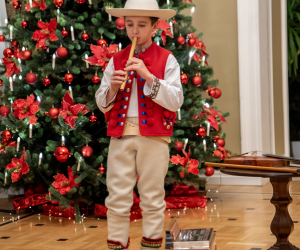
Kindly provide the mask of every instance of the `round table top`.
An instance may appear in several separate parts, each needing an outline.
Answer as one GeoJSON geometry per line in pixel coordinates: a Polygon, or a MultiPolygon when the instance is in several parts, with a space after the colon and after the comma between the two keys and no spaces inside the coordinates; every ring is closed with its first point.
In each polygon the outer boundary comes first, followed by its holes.
{"type": "Polygon", "coordinates": [[[300,177],[300,173],[296,174],[292,173],[272,172],[263,171],[253,170],[240,169],[226,168],[220,168],[220,172],[221,172],[225,174],[239,176],[258,177],[268,178],[273,177],[300,177]]]}

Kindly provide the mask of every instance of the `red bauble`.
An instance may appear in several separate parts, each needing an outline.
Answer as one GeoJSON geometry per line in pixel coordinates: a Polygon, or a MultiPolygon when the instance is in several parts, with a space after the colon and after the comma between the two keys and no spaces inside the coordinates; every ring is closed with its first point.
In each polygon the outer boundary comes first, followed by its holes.
{"type": "Polygon", "coordinates": [[[81,4],[85,3],[85,0],[77,0],[77,3],[81,4]]]}
{"type": "Polygon", "coordinates": [[[16,9],[20,9],[22,6],[21,2],[17,0],[13,0],[12,5],[13,8],[16,9]]]}
{"type": "Polygon", "coordinates": [[[58,8],[62,6],[64,3],[64,1],[62,0],[53,0],[54,5],[58,8]]]}
{"type": "Polygon", "coordinates": [[[203,48],[204,44],[202,41],[199,41],[197,45],[197,47],[202,48],[203,48]]]}
{"type": "Polygon", "coordinates": [[[10,58],[14,57],[14,53],[13,53],[12,49],[8,48],[6,48],[3,52],[4,57],[6,58],[10,58]]]}
{"type": "Polygon", "coordinates": [[[17,48],[19,44],[18,41],[13,41],[12,40],[11,45],[13,48],[17,48]]]}
{"type": "Polygon", "coordinates": [[[94,114],[94,113],[89,117],[91,123],[92,122],[96,122],[97,120],[97,118],[94,114]]]}
{"type": "Polygon", "coordinates": [[[215,143],[219,138],[219,135],[213,137],[215,138],[213,139],[215,143]]]}
{"type": "Polygon", "coordinates": [[[3,80],[1,78],[0,80],[0,86],[4,85],[3,84],[3,80]]]}
{"type": "Polygon", "coordinates": [[[206,134],[206,129],[204,127],[200,127],[197,132],[196,135],[199,136],[204,137],[206,134]]]}
{"type": "Polygon", "coordinates": [[[104,173],[105,175],[105,169],[102,165],[99,169],[103,175],[104,173]]]}
{"type": "Polygon", "coordinates": [[[60,58],[63,58],[67,56],[68,54],[68,53],[67,49],[63,47],[59,47],[56,51],[56,55],[60,58]]]}
{"type": "Polygon", "coordinates": [[[121,18],[118,18],[115,22],[117,28],[121,30],[123,30],[125,27],[125,22],[124,18],[120,17],[121,18]]]}
{"type": "Polygon", "coordinates": [[[30,50],[26,50],[22,52],[22,56],[24,60],[30,60],[32,55],[32,52],[30,50]]]}
{"type": "Polygon", "coordinates": [[[37,76],[33,73],[28,73],[26,76],[26,82],[29,84],[35,84],[37,80],[37,76]]]}
{"type": "Polygon", "coordinates": [[[43,85],[46,86],[50,84],[51,82],[49,78],[47,77],[43,79],[43,85]]]}
{"type": "Polygon", "coordinates": [[[98,75],[96,75],[92,78],[92,82],[96,84],[100,82],[101,79],[100,78],[98,75]]]}
{"type": "Polygon", "coordinates": [[[0,41],[1,43],[5,41],[5,36],[4,35],[0,35],[0,41]]]}
{"type": "Polygon", "coordinates": [[[225,140],[221,138],[219,138],[218,140],[217,138],[216,144],[221,147],[224,147],[225,145],[225,140]]]}
{"type": "Polygon", "coordinates": [[[220,89],[216,88],[215,90],[215,94],[214,98],[215,98],[217,99],[221,97],[222,93],[220,89]]]}
{"type": "Polygon", "coordinates": [[[68,36],[68,31],[65,30],[65,27],[61,32],[61,34],[64,38],[68,36]]]}
{"type": "Polygon", "coordinates": [[[197,41],[193,38],[190,38],[188,42],[190,46],[194,46],[196,42],[197,41]]]}
{"type": "Polygon", "coordinates": [[[70,84],[72,83],[70,82],[72,82],[74,78],[72,74],[68,72],[69,73],[65,74],[64,79],[64,81],[70,84]]]}
{"type": "Polygon", "coordinates": [[[186,84],[189,80],[188,76],[187,75],[182,73],[181,76],[181,82],[182,84],[186,84]]]}
{"type": "Polygon", "coordinates": [[[12,136],[12,132],[9,130],[5,130],[4,132],[3,130],[2,136],[3,140],[8,141],[10,140],[12,136]]]}
{"type": "Polygon", "coordinates": [[[106,47],[107,45],[107,41],[102,38],[101,39],[97,41],[97,45],[101,47],[106,47]]]}
{"type": "Polygon", "coordinates": [[[50,117],[53,119],[57,119],[59,114],[59,110],[58,109],[53,107],[53,108],[50,109],[48,113],[49,114],[49,118],[50,117]]]}
{"type": "Polygon", "coordinates": [[[212,89],[208,92],[210,97],[214,97],[216,93],[217,92],[213,89],[212,89]]]}
{"type": "Polygon", "coordinates": [[[206,166],[208,167],[205,167],[206,172],[205,173],[206,177],[207,175],[208,177],[213,175],[214,173],[214,168],[210,166],[206,166]]]}
{"type": "Polygon", "coordinates": [[[179,141],[178,140],[175,144],[174,150],[175,149],[177,151],[183,151],[181,150],[185,147],[184,146],[183,142],[179,141]]]}
{"type": "Polygon", "coordinates": [[[0,107],[0,115],[6,117],[10,114],[10,108],[7,106],[4,105],[0,107]]]}
{"type": "Polygon", "coordinates": [[[173,19],[173,24],[176,24],[177,23],[174,17],[173,19]]]}
{"type": "Polygon", "coordinates": [[[89,36],[85,31],[82,35],[82,39],[85,41],[89,39],[89,36]]]}
{"type": "Polygon", "coordinates": [[[196,75],[193,79],[193,84],[196,86],[200,86],[202,83],[202,78],[198,75],[196,75]]]}
{"type": "Polygon", "coordinates": [[[81,152],[84,158],[85,157],[89,157],[93,154],[93,150],[90,146],[86,146],[82,148],[81,152]]]}
{"type": "Polygon", "coordinates": [[[184,44],[186,40],[185,39],[183,36],[180,36],[177,38],[177,42],[182,45],[184,44]]]}
{"type": "Polygon", "coordinates": [[[71,153],[67,147],[63,146],[58,146],[60,147],[57,147],[54,153],[54,155],[59,162],[65,162],[71,157],[71,153]]]}
{"type": "Polygon", "coordinates": [[[26,28],[28,24],[24,19],[21,23],[21,26],[24,28],[26,28]]]}

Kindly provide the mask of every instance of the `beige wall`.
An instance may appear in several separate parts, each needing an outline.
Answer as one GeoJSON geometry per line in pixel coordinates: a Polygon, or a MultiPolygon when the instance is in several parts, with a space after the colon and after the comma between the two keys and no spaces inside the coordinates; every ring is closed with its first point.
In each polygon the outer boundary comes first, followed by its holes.
{"type": "MultiPolygon", "coordinates": [[[[227,122],[222,125],[223,131],[226,135],[226,148],[234,153],[240,153],[241,149],[240,121],[239,84],[238,50],[237,8],[237,0],[228,0],[224,1],[218,0],[192,0],[197,5],[193,17],[193,25],[197,30],[198,33],[203,32],[203,41],[207,48],[207,51],[209,55],[208,64],[214,69],[214,78],[219,80],[219,84],[218,86],[222,91],[222,96],[220,99],[216,99],[215,104],[220,112],[230,112],[230,116],[227,118],[227,122]]],[[[190,14],[188,10],[185,14],[190,14]]]]}

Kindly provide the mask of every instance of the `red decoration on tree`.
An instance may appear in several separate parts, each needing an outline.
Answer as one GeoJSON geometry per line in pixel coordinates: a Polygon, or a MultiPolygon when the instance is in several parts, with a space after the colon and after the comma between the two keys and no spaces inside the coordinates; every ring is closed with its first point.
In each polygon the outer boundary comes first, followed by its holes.
{"type": "Polygon", "coordinates": [[[8,141],[10,141],[13,134],[12,133],[10,130],[5,130],[4,132],[3,130],[2,136],[3,140],[8,141]]]}
{"type": "Polygon", "coordinates": [[[3,84],[3,80],[1,78],[0,80],[0,86],[4,85],[3,84]]]}
{"type": "Polygon", "coordinates": [[[3,54],[5,58],[10,58],[14,57],[14,54],[12,50],[13,49],[7,48],[5,50],[4,48],[3,54]]]}
{"type": "Polygon", "coordinates": [[[30,60],[32,55],[32,52],[30,50],[26,50],[22,52],[22,56],[23,58],[22,59],[26,60],[30,60]]]}
{"type": "MultiPolygon", "coordinates": [[[[185,2],[186,4],[187,0],[183,0],[184,4],[185,2]]],[[[191,2],[189,3],[192,3],[192,0],[188,0],[191,2]]]]}
{"type": "Polygon", "coordinates": [[[101,47],[107,47],[107,41],[103,39],[103,37],[100,38],[102,39],[100,39],[97,41],[97,45],[101,47]]]}
{"type": "MultiPolygon", "coordinates": [[[[39,7],[41,9],[39,10],[43,10],[47,9],[47,6],[45,4],[45,0],[36,0],[32,2],[32,7],[35,8],[39,7]]],[[[30,11],[31,11],[30,6],[30,4],[27,4],[25,8],[25,10],[30,11]]]]}
{"type": "Polygon", "coordinates": [[[56,50],[56,54],[59,58],[63,58],[67,56],[68,54],[68,52],[66,48],[61,46],[62,47],[60,47],[56,50]]]}
{"type": "Polygon", "coordinates": [[[0,41],[1,43],[5,41],[5,36],[4,35],[0,35],[0,41]]]}
{"type": "Polygon", "coordinates": [[[202,84],[202,80],[201,75],[200,77],[198,72],[195,77],[193,79],[193,84],[198,87],[199,86],[202,84]]]}
{"type": "Polygon", "coordinates": [[[17,48],[19,44],[18,41],[13,41],[12,40],[11,45],[13,48],[17,48]]]}
{"type": "Polygon", "coordinates": [[[0,115],[6,117],[10,114],[10,108],[8,106],[4,105],[0,107],[0,115]]]}
{"type": "Polygon", "coordinates": [[[206,166],[208,167],[205,167],[206,172],[205,173],[206,177],[207,175],[208,177],[213,175],[214,173],[214,168],[210,166],[206,166]]]}
{"type": "Polygon", "coordinates": [[[36,114],[39,110],[39,106],[38,108],[39,103],[38,101],[34,101],[35,98],[33,94],[31,96],[27,97],[27,99],[26,100],[22,99],[16,99],[12,105],[14,108],[14,113],[15,117],[21,120],[22,120],[28,116],[30,117],[30,119],[29,123],[32,124],[36,124],[37,122],[37,117],[35,117],[35,112],[36,114]]]}
{"type": "Polygon", "coordinates": [[[59,109],[53,107],[48,111],[50,112],[46,113],[50,117],[53,119],[57,119],[59,114],[59,109]]]}
{"type": "Polygon", "coordinates": [[[193,38],[189,38],[188,43],[190,46],[194,46],[196,44],[196,40],[193,38]]]}
{"type": "Polygon", "coordinates": [[[96,84],[100,82],[101,79],[100,78],[98,75],[96,75],[92,78],[92,82],[96,84]]]}
{"type": "Polygon", "coordinates": [[[43,79],[43,85],[46,86],[50,84],[51,83],[50,79],[46,76],[47,77],[43,79]]]}
{"type": "Polygon", "coordinates": [[[217,99],[221,97],[222,93],[220,89],[216,88],[215,91],[214,99],[215,98],[217,99]]]}
{"type": "Polygon", "coordinates": [[[64,3],[64,1],[62,0],[53,0],[54,5],[58,8],[60,8],[64,3]]]}
{"type": "Polygon", "coordinates": [[[174,150],[175,148],[176,151],[180,151],[181,152],[184,147],[184,146],[183,142],[179,141],[178,140],[175,144],[174,150]]]}
{"type": "Polygon", "coordinates": [[[116,19],[115,23],[117,28],[121,30],[123,30],[125,27],[125,22],[124,18],[120,17],[121,18],[116,19]]]}
{"type": "Polygon", "coordinates": [[[35,74],[31,72],[32,73],[28,73],[26,76],[26,81],[28,84],[32,84],[31,85],[36,83],[37,79],[37,78],[36,74],[35,74]]]}
{"type": "MultiPolygon", "coordinates": [[[[161,35],[162,41],[163,39],[163,43],[165,46],[166,42],[166,37],[167,35],[171,37],[172,39],[173,37],[173,35],[169,29],[171,28],[170,24],[166,22],[168,21],[164,20],[161,20],[163,21],[159,21],[157,29],[161,29],[162,30],[161,35]]],[[[152,36],[154,36],[156,32],[154,32],[153,31],[152,36]]]]}
{"type": "Polygon", "coordinates": [[[90,48],[94,56],[87,58],[89,59],[84,59],[82,60],[87,61],[92,65],[100,66],[104,67],[102,69],[104,72],[110,60],[114,55],[117,51],[118,46],[117,44],[111,45],[107,48],[108,47],[103,47],[95,46],[91,44],[90,48]]]}
{"type": "Polygon", "coordinates": [[[69,73],[65,74],[64,79],[64,81],[70,84],[72,83],[73,79],[74,79],[73,74],[72,74],[68,72],[69,73]]]}
{"type": "Polygon", "coordinates": [[[89,35],[84,31],[84,33],[82,35],[82,39],[85,41],[89,39],[89,35]]]}
{"type": "Polygon", "coordinates": [[[45,23],[39,20],[37,26],[42,30],[38,30],[33,33],[32,39],[36,40],[37,42],[36,46],[36,50],[42,47],[47,39],[54,41],[58,40],[58,39],[55,33],[57,23],[56,19],[51,19],[49,23],[45,23]]]}
{"type": "Polygon", "coordinates": [[[204,127],[200,127],[197,132],[196,135],[199,136],[204,137],[206,134],[206,129],[204,127]]]}
{"type": "Polygon", "coordinates": [[[17,147],[17,144],[13,141],[8,140],[6,141],[7,140],[3,140],[1,144],[0,142],[0,152],[2,152],[6,153],[6,147],[17,147]]]}
{"type": "Polygon", "coordinates": [[[64,27],[63,30],[62,29],[61,34],[64,38],[68,36],[68,31],[64,30],[66,29],[64,27]]]}
{"type": "Polygon", "coordinates": [[[104,168],[102,163],[100,168],[99,166],[99,172],[100,170],[102,174],[105,174],[105,168],[104,168]]]}
{"type": "Polygon", "coordinates": [[[96,122],[97,120],[97,118],[94,114],[93,112],[92,114],[89,118],[91,123],[92,122],[96,122]]]}
{"type": "Polygon", "coordinates": [[[177,38],[177,42],[182,45],[184,44],[186,40],[185,39],[183,36],[180,36],[177,38]]]}
{"type": "Polygon", "coordinates": [[[225,145],[225,140],[222,138],[220,138],[216,140],[216,144],[220,147],[224,147],[225,145]]]}
{"type": "Polygon", "coordinates": [[[13,158],[11,163],[10,163],[4,168],[9,169],[16,169],[12,172],[11,179],[12,177],[12,182],[15,182],[19,180],[22,176],[22,175],[26,174],[30,171],[29,166],[26,162],[26,160],[25,147],[23,150],[23,155],[22,153],[21,159],[15,158],[13,158]]]}
{"type": "Polygon", "coordinates": [[[201,41],[199,41],[196,46],[197,47],[201,48],[200,49],[204,48],[204,43],[201,41]]]}
{"type": "Polygon", "coordinates": [[[91,147],[87,145],[88,146],[83,147],[81,151],[81,152],[84,158],[85,157],[89,157],[93,154],[93,150],[92,147],[91,147]]]}
{"type": "Polygon", "coordinates": [[[60,173],[55,176],[54,177],[55,181],[52,184],[55,188],[58,191],[63,195],[67,194],[68,192],[72,190],[73,187],[76,187],[80,185],[80,183],[75,183],[75,181],[76,175],[74,178],[74,173],[73,175],[74,170],[69,166],[68,167],[68,179],[64,174],[60,174],[60,173]]]}
{"type": "Polygon", "coordinates": [[[20,9],[22,6],[21,2],[17,0],[13,0],[12,5],[13,8],[16,9],[20,9]]]}
{"type": "Polygon", "coordinates": [[[216,93],[217,92],[213,89],[210,89],[212,90],[208,90],[210,91],[208,92],[210,97],[214,97],[216,93]]]}
{"type": "Polygon", "coordinates": [[[24,29],[25,28],[29,25],[28,24],[24,19],[21,23],[21,25],[24,29]]]}
{"type": "Polygon", "coordinates": [[[214,136],[214,139],[213,139],[215,143],[219,138],[219,135],[214,136]]]}
{"type": "Polygon", "coordinates": [[[218,146],[218,148],[219,150],[214,151],[214,154],[213,155],[221,158],[220,159],[220,160],[224,160],[227,156],[231,156],[230,155],[229,151],[225,152],[227,151],[222,147],[218,146]]]}
{"type": "Polygon", "coordinates": [[[48,47],[46,45],[42,45],[41,49],[44,50],[46,50],[48,47]]]}
{"type": "Polygon", "coordinates": [[[71,153],[67,147],[63,146],[58,146],[60,147],[57,147],[54,153],[54,155],[59,162],[65,162],[71,157],[71,153]]]}
{"type": "Polygon", "coordinates": [[[13,74],[17,74],[21,71],[20,70],[13,60],[12,58],[3,58],[3,65],[6,65],[6,68],[7,70],[5,74],[8,78],[9,77],[13,74]]]}
{"type": "Polygon", "coordinates": [[[181,75],[181,83],[184,84],[188,83],[189,79],[187,75],[183,73],[181,75]]]}
{"type": "Polygon", "coordinates": [[[78,5],[79,4],[81,4],[85,3],[85,0],[77,0],[78,5]]]}

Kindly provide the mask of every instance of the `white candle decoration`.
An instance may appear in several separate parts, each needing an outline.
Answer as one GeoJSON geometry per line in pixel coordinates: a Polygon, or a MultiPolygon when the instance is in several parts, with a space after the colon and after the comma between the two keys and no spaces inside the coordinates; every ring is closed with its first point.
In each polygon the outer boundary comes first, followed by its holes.
{"type": "Polygon", "coordinates": [[[13,100],[11,100],[11,113],[13,113],[13,108],[12,103],[13,105],[13,100]]]}
{"type": "Polygon", "coordinates": [[[79,160],[78,162],[77,171],[81,171],[80,170],[81,161],[79,160]]]}
{"type": "Polygon", "coordinates": [[[20,147],[20,137],[18,137],[17,142],[17,147],[16,151],[18,152],[20,147]]]}
{"type": "Polygon", "coordinates": [[[39,155],[39,161],[38,165],[40,166],[42,161],[43,154],[41,152],[39,155]]]}
{"type": "Polygon", "coordinates": [[[110,13],[109,15],[109,21],[111,22],[112,21],[112,17],[110,13]]]}
{"type": "Polygon", "coordinates": [[[32,8],[32,0],[29,0],[30,8],[32,8]]]}
{"type": "Polygon", "coordinates": [[[186,139],[184,145],[184,150],[186,150],[187,142],[188,144],[188,139],[186,139]]]}
{"type": "Polygon", "coordinates": [[[205,106],[208,108],[211,106],[207,103],[205,103],[205,106]]]}
{"type": "Polygon", "coordinates": [[[174,22],[170,21],[170,27],[171,25],[170,29],[173,36],[174,35],[173,28],[173,23],[174,22]]]}
{"type": "Polygon", "coordinates": [[[56,56],[57,55],[53,54],[52,61],[52,65],[53,71],[55,68],[55,62],[56,56]]]}
{"type": "Polygon", "coordinates": [[[66,137],[62,136],[62,145],[65,145],[65,138],[66,137]]]}
{"type": "Polygon", "coordinates": [[[217,149],[217,146],[215,142],[214,144],[214,151],[218,150],[217,149]]]}
{"type": "Polygon", "coordinates": [[[178,112],[178,120],[181,120],[181,112],[179,107],[178,112]]]}
{"type": "Polygon", "coordinates": [[[207,148],[206,147],[206,140],[204,138],[203,143],[204,150],[206,153],[207,148]]]}
{"type": "Polygon", "coordinates": [[[57,24],[59,21],[59,15],[60,11],[61,10],[57,9],[57,24]]]}
{"type": "Polygon", "coordinates": [[[22,75],[21,76],[20,74],[19,79],[22,80],[22,75]]]}
{"type": "Polygon", "coordinates": [[[170,3],[170,0],[167,0],[167,5],[171,4],[170,3]]]}
{"type": "Polygon", "coordinates": [[[201,66],[205,66],[205,62],[206,58],[204,55],[202,58],[202,62],[201,66]]]}
{"type": "Polygon", "coordinates": [[[191,12],[191,16],[192,16],[195,10],[195,7],[192,7],[191,12]]]}
{"type": "Polygon", "coordinates": [[[158,41],[157,40],[157,45],[160,46],[160,42],[158,41]]]}
{"type": "Polygon", "coordinates": [[[5,18],[5,23],[6,27],[8,24],[8,20],[9,19],[5,18]]]}
{"type": "Polygon", "coordinates": [[[9,77],[10,89],[12,92],[13,90],[13,81],[12,77],[9,77]]]}
{"type": "Polygon", "coordinates": [[[72,41],[75,41],[74,30],[73,26],[71,26],[70,29],[71,33],[71,37],[72,41]]]}
{"type": "Polygon", "coordinates": [[[7,182],[7,175],[8,175],[6,171],[5,172],[5,177],[4,184],[8,183],[7,182]]]}
{"type": "Polygon", "coordinates": [[[210,123],[208,123],[207,126],[207,136],[209,136],[210,132],[210,123]]]}
{"type": "Polygon", "coordinates": [[[73,87],[69,86],[69,90],[71,98],[73,99],[73,95],[72,88],[73,87]]]}
{"type": "MultiPolygon", "coordinates": [[[[87,60],[86,63],[86,68],[89,68],[89,64],[87,60]]],[[[86,53],[85,55],[85,59],[88,59],[88,55],[86,53]]]]}
{"type": "Polygon", "coordinates": [[[46,51],[47,51],[48,54],[50,51],[49,46],[46,51]]]}
{"type": "Polygon", "coordinates": [[[29,124],[29,138],[32,138],[32,124],[29,124]]]}
{"type": "Polygon", "coordinates": [[[41,98],[38,96],[37,98],[38,102],[41,102],[41,98]]]}
{"type": "Polygon", "coordinates": [[[10,29],[10,40],[13,40],[13,26],[11,24],[10,29]]]}
{"type": "Polygon", "coordinates": [[[21,59],[19,57],[18,59],[20,72],[22,72],[21,61],[21,59]]]}
{"type": "Polygon", "coordinates": [[[123,50],[122,49],[122,45],[123,44],[119,43],[119,51],[123,50]]]}
{"type": "Polygon", "coordinates": [[[92,0],[88,0],[90,5],[92,5],[92,0]]]}
{"type": "Polygon", "coordinates": [[[23,45],[22,50],[23,51],[27,50],[26,49],[23,45]]]}
{"type": "Polygon", "coordinates": [[[0,64],[3,64],[3,60],[1,58],[0,60],[0,64]]]}
{"type": "Polygon", "coordinates": [[[13,79],[14,82],[16,78],[16,74],[14,74],[12,79],[13,79]]]}
{"type": "Polygon", "coordinates": [[[190,65],[192,60],[193,54],[194,56],[195,51],[190,51],[189,54],[189,58],[188,65],[190,65]]]}

